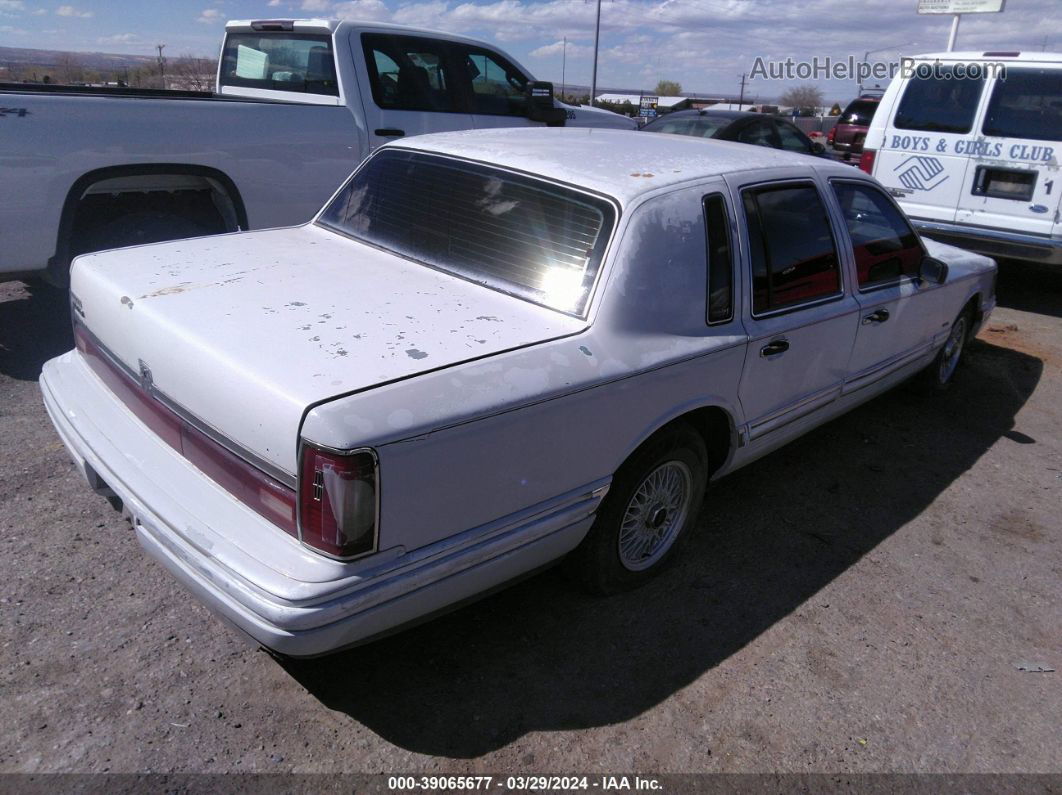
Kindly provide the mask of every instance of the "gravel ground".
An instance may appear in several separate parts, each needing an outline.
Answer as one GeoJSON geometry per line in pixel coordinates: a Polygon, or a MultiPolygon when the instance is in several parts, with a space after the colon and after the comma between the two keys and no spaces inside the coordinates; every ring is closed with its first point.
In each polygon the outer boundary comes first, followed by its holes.
{"type": "Polygon", "coordinates": [[[584,596],[553,570],[419,628],[316,662],[282,663],[243,644],[141,552],[127,523],[83,484],[45,416],[36,381],[42,362],[70,346],[64,295],[0,284],[0,714],[0,772],[117,771],[548,772],[831,771],[1062,772],[1062,672],[1023,672],[1022,666],[1062,667],[1062,273],[1007,264],[1000,278],[1000,308],[969,352],[954,389],[933,399],[896,389],[711,488],[699,533],[669,573],[636,593],[605,599],[584,596]]]}

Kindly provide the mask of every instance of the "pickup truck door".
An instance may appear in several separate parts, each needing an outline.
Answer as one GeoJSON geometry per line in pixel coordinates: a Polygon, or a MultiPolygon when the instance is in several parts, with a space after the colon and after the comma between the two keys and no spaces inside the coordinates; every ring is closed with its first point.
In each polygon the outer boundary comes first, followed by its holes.
{"type": "Polygon", "coordinates": [[[352,32],[350,46],[355,58],[363,60],[356,71],[359,77],[370,146],[374,148],[396,138],[427,133],[471,129],[474,118],[467,112],[460,66],[453,59],[447,42],[440,39],[369,32],[352,32]]]}
{"type": "Polygon", "coordinates": [[[840,395],[856,331],[859,306],[846,287],[833,224],[817,183],[807,178],[735,186],[746,227],[744,298],[743,320],[750,339],[738,393],[747,424],[745,431],[750,441],[789,436],[786,426],[830,404],[840,395]]]}
{"type": "Polygon", "coordinates": [[[854,266],[855,296],[860,306],[859,321],[844,392],[852,392],[870,385],[928,352],[938,325],[938,316],[933,306],[940,296],[939,285],[927,285],[918,278],[925,252],[917,235],[893,201],[877,186],[864,180],[831,179],[830,184],[837,201],[844,227],[844,253],[854,266]]]}
{"type": "Polygon", "coordinates": [[[996,78],[989,90],[990,95],[981,128],[982,136],[964,145],[971,150],[956,218],[956,222],[1049,236],[1057,219],[1062,191],[1058,162],[1062,155],[1062,64],[1045,65],[1028,68],[1008,67],[1006,80],[996,78]]]}
{"type": "Polygon", "coordinates": [[[895,112],[887,121],[881,146],[875,161],[874,175],[900,203],[909,216],[926,220],[954,222],[969,158],[965,151],[965,143],[970,137],[980,106],[984,79],[958,79],[954,67],[938,65],[936,73],[922,77],[915,75],[903,87],[895,112]]]}

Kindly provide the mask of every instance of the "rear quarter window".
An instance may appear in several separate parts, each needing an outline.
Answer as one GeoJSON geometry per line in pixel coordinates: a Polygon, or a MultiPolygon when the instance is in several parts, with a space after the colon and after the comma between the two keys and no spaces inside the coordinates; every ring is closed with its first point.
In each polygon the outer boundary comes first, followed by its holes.
{"type": "Polygon", "coordinates": [[[1062,69],[1008,69],[1005,79],[998,79],[992,93],[982,130],[985,135],[1036,140],[1062,141],[1062,69]]]}
{"type": "Polygon", "coordinates": [[[926,77],[915,76],[908,81],[893,121],[893,126],[900,129],[934,132],[967,133],[971,131],[984,83],[983,79],[957,79],[951,67],[939,67],[939,74],[926,77]]]}

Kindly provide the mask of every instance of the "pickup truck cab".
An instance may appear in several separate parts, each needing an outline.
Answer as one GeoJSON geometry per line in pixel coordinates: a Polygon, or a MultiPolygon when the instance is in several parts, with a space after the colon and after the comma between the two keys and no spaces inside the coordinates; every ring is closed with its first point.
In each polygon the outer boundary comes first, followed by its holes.
{"type": "Polygon", "coordinates": [[[879,183],[844,164],[734,143],[606,130],[529,129],[438,134],[385,144],[366,161],[310,224],[84,255],[73,264],[71,298],[77,348],[47,363],[40,382],[49,416],[91,486],[123,503],[146,550],[219,614],[267,647],[292,656],[316,655],[353,644],[455,604],[562,558],[591,589],[606,593],[639,585],[677,555],[696,522],[706,485],[917,373],[934,389],[948,386],[966,342],[994,308],[993,260],[919,238],[879,183]]]}
{"type": "Polygon", "coordinates": [[[228,22],[213,93],[0,84],[0,162],[4,162],[4,182],[0,197],[0,280],[41,276],[55,284],[65,284],[70,261],[76,254],[133,244],[303,223],[310,219],[344,179],[376,147],[389,140],[431,132],[494,127],[567,126],[635,128],[634,120],[597,108],[567,106],[553,98],[551,84],[536,81],[529,71],[496,47],[467,37],[383,24],[313,19],[228,22]]]}

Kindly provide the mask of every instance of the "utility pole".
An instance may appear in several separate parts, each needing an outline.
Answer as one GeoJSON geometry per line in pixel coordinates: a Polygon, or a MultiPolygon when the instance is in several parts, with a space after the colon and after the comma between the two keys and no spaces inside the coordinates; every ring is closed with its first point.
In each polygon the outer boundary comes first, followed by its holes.
{"type": "Polygon", "coordinates": [[[599,45],[600,22],[601,10],[601,0],[596,0],[596,16],[594,48],[590,104],[593,108],[596,98],[596,87],[599,45]]]}
{"type": "Polygon", "coordinates": [[[162,81],[162,87],[165,88],[165,67],[162,52],[166,45],[164,44],[159,44],[155,46],[158,51],[158,64],[160,73],[160,77],[162,81]]]}
{"type": "Polygon", "coordinates": [[[565,35],[563,38],[562,61],[562,76],[561,97],[561,101],[564,101],[565,78],[566,56],[566,46],[567,40],[565,35]]]}
{"type": "Polygon", "coordinates": [[[740,77],[741,77],[740,88],[740,93],[738,107],[739,112],[743,103],[745,85],[746,81],[746,74],[743,73],[740,77]]]}
{"type": "Polygon", "coordinates": [[[954,51],[958,33],[961,17],[960,13],[953,16],[953,21],[949,37],[947,48],[947,52],[951,52],[954,51]]]}

